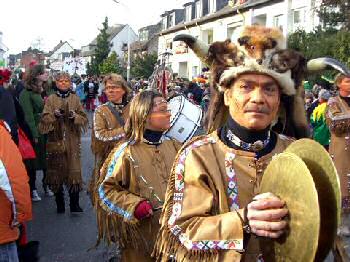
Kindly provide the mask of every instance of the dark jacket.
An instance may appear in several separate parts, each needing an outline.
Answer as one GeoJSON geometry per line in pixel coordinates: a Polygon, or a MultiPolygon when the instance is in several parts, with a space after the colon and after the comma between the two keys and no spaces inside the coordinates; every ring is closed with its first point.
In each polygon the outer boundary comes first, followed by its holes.
{"type": "Polygon", "coordinates": [[[99,87],[97,83],[93,82],[91,83],[94,85],[93,88],[90,88],[89,86],[90,82],[88,81],[87,80],[84,84],[84,92],[87,96],[87,98],[94,99],[92,98],[96,98],[96,96],[98,93],[99,87]]]}
{"type": "Polygon", "coordinates": [[[13,140],[17,145],[18,143],[18,131],[17,122],[16,111],[14,103],[12,96],[12,94],[2,86],[0,86],[0,119],[4,120],[10,127],[11,129],[11,135],[13,140]]]}

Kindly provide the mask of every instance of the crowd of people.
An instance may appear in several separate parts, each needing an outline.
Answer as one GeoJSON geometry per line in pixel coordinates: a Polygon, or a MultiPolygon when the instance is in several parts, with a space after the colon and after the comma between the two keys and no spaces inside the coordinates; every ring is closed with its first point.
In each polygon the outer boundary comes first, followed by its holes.
{"type": "Polygon", "coordinates": [[[0,70],[0,261],[16,262],[28,243],[25,237],[25,224],[32,218],[31,203],[42,200],[37,189],[36,174],[40,169],[43,173],[42,186],[47,197],[55,197],[57,214],[66,213],[64,192],[68,192],[70,213],[83,213],[79,200],[79,194],[83,189],[81,158],[81,135],[91,127],[91,149],[95,157],[94,169],[87,189],[97,216],[98,242],[104,241],[108,244],[118,244],[123,261],[271,261],[273,253],[262,253],[260,238],[278,239],[287,232],[289,210],[285,200],[271,193],[260,194],[260,186],[264,171],[274,156],[284,151],[296,138],[311,137],[328,150],[338,171],[342,196],[342,221],[338,234],[349,238],[350,186],[349,174],[350,90],[350,75],[339,74],[335,79],[334,89],[330,90],[316,86],[313,90],[302,94],[305,104],[295,111],[300,92],[299,80],[287,71],[280,71],[267,63],[259,63],[247,53],[233,65],[231,60],[219,59],[219,53],[212,62],[210,83],[196,79],[192,81],[174,80],[168,85],[168,97],[148,87],[146,80],[134,80],[127,84],[122,76],[112,73],[101,77],[71,76],[63,71],[50,76],[42,65],[33,65],[23,78],[22,73],[11,83],[11,71],[0,70]],[[170,127],[171,113],[168,106],[168,100],[181,94],[202,108],[205,116],[202,125],[208,133],[194,138],[184,144],[163,135],[170,127]],[[93,113],[93,120],[89,127],[87,115],[93,113]],[[301,112],[301,115],[288,115],[289,112],[301,112]],[[285,99],[294,96],[294,101],[285,99]]]}

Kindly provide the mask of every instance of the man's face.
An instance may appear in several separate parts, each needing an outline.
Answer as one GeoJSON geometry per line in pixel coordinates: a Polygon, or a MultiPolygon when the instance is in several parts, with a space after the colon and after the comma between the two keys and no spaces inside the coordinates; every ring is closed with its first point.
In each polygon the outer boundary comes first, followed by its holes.
{"type": "Polygon", "coordinates": [[[278,112],[280,101],[280,92],[279,87],[275,80],[269,76],[260,74],[248,73],[241,75],[235,80],[230,89],[227,89],[224,94],[225,105],[229,107],[229,111],[232,118],[240,125],[246,128],[254,130],[262,130],[270,126],[274,119],[275,119],[278,112]]]}
{"type": "Polygon", "coordinates": [[[67,77],[62,77],[56,80],[56,85],[58,89],[62,91],[66,91],[70,89],[71,87],[71,80],[67,77]]]}
{"type": "Polygon", "coordinates": [[[350,77],[345,77],[339,82],[338,86],[340,91],[341,91],[345,92],[350,93],[350,77]]]}
{"type": "Polygon", "coordinates": [[[108,101],[110,101],[114,103],[121,103],[122,101],[123,95],[125,94],[125,90],[122,87],[115,84],[111,81],[107,81],[105,87],[105,93],[107,97],[108,101]]]}

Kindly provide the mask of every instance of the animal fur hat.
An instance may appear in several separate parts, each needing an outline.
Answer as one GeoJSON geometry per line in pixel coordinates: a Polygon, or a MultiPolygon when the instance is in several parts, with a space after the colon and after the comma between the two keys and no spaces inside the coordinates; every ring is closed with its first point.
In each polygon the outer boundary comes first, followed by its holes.
{"type": "Polygon", "coordinates": [[[211,87],[213,95],[210,102],[207,129],[209,133],[223,124],[228,113],[223,103],[223,91],[231,86],[235,79],[240,75],[246,73],[257,73],[271,76],[279,84],[281,91],[281,105],[280,116],[284,117],[281,133],[298,138],[308,136],[308,126],[304,107],[303,90],[302,83],[306,75],[307,71],[317,71],[325,69],[329,66],[344,72],[349,73],[345,66],[338,61],[330,58],[324,58],[314,59],[308,62],[301,53],[291,49],[286,49],[286,40],[281,31],[277,28],[269,28],[257,25],[243,27],[239,37],[233,42],[230,40],[214,42],[209,46],[192,36],[184,34],[175,37],[173,41],[183,41],[192,49],[202,62],[209,66],[211,73],[211,87]]]}

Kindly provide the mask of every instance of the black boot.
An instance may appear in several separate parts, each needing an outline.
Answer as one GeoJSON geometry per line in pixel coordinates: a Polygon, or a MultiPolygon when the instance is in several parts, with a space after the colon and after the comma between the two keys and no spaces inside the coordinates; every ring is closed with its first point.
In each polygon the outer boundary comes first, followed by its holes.
{"type": "Polygon", "coordinates": [[[71,192],[69,193],[70,197],[70,212],[75,213],[79,213],[83,212],[83,209],[80,207],[79,202],[79,191],[74,191],[76,192],[71,192]]]}
{"type": "Polygon", "coordinates": [[[65,205],[63,189],[61,187],[57,193],[55,193],[55,197],[57,208],[57,213],[61,213],[59,214],[65,213],[65,205]]]}

